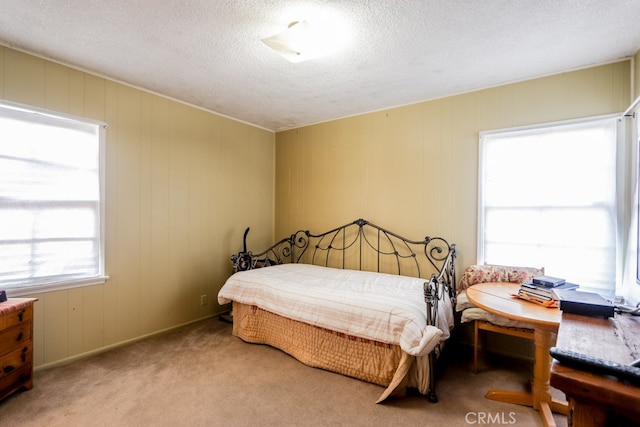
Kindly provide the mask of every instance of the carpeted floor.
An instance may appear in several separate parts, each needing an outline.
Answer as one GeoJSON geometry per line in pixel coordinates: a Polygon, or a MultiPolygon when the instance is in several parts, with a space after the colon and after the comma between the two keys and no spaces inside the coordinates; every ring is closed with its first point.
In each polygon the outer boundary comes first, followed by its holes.
{"type": "MultiPolygon", "coordinates": [[[[506,359],[484,360],[482,371],[475,375],[471,373],[470,349],[465,349],[445,366],[438,383],[438,403],[432,404],[420,396],[393,397],[382,404],[373,403],[383,391],[382,387],[303,365],[293,358],[271,347],[244,343],[231,335],[231,326],[214,318],[67,365],[36,373],[33,390],[16,394],[0,402],[0,425],[6,426],[273,426],[371,426],[408,425],[456,427],[497,425],[542,426],[538,413],[530,408],[490,401],[483,396],[490,387],[523,391],[532,371],[531,364],[506,359]]],[[[566,418],[556,414],[557,425],[566,426],[566,418]]]]}

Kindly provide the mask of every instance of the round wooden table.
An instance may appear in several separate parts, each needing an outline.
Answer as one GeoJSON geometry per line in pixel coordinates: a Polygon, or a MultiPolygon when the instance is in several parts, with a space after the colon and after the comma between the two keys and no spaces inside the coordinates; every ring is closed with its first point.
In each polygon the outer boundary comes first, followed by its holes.
{"type": "Polygon", "coordinates": [[[501,390],[491,390],[485,395],[489,399],[504,402],[530,406],[539,411],[545,426],[555,426],[552,411],[568,415],[568,403],[552,398],[550,391],[550,371],[552,359],[549,352],[555,340],[561,318],[561,312],[556,308],[549,308],[514,297],[518,292],[520,285],[515,283],[493,282],[475,284],[466,290],[469,301],[488,312],[513,320],[526,322],[534,325],[534,336],[535,356],[532,388],[531,393],[501,390]]]}

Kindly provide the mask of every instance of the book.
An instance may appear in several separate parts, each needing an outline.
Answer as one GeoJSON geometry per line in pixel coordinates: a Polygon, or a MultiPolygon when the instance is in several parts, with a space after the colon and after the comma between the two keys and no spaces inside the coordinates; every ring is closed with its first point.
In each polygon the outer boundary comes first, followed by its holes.
{"type": "Polygon", "coordinates": [[[538,289],[533,288],[529,288],[521,287],[519,290],[518,294],[520,295],[524,294],[529,296],[532,297],[540,298],[546,300],[552,300],[553,298],[551,294],[550,293],[540,292],[536,290],[538,289]]]}
{"type": "Polygon", "coordinates": [[[577,284],[566,282],[553,288],[550,288],[546,286],[536,284],[532,282],[523,282],[520,287],[520,291],[535,295],[558,300],[557,299],[553,292],[554,289],[576,289],[580,286],[577,284]]]}
{"type": "Polygon", "coordinates": [[[551,297],[534,293],[521,290],[518,292],[518,296],[522,297],[526,297],[522,299],[526,299],[531,300],[546,301],[551,301],[555,300],[551,297]]]}
{"type": "Polygon", "coordinates": [[[539,296],[529,293],[525,291],[519,291],[518,293],[513,295],[518,298],[547,307],[557,307],[557,301],[552,298],[539,296]]]}
{"type": "Polygon", "coordinates": [[[553,291],[559,302],[559,309],[564,312],[595,317],[604,317],[606,318],[614,316],[614,305],[597,293],[592,292],[578,291],[574,289],[554,289],[553,291]]]}
{"type": "Polygon", "coordinates": [[[550,288],[555,287],[561,285],[565,283],[565,279],[549,276],[538,276],[533,278],[533,283],[543,286],[550,287],[550,288]]]}

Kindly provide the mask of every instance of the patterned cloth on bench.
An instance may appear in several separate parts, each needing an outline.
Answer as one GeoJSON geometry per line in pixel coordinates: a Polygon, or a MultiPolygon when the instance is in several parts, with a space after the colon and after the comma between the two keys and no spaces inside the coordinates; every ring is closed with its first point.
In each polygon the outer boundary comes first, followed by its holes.
{"type": "Polygon", "coordinates": [[[515,327],[529,329],[534,329],[533,325],[529,323],[511,320],[494,314],[477,307],[470,302],[466,294],[466,289],[478,283],[491,282],[501,282],[520,283],[531,280],[534,276],[544,275],[544,268],[520,267],[487,264],[483,265],[472,265],[466,268],[459,283],[459,293],[456,300],[456,312],[462,312],[461,319],[461,323],[470,322],[477,320],[484,320],[500,326],[515,327]]]}

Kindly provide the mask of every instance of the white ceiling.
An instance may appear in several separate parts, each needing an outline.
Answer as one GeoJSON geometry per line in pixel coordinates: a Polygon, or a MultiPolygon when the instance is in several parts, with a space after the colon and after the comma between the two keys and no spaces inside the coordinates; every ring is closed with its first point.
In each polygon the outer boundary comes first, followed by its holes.
{"type": "Polygon", "coordinates": [[[270,0],[0,0],[0,44],[15,48],[120,81],[274,131],[321,122],[617,60],[634,55],[640,48],[640,0],[270,0]],[[331,10],[349,25],[350,42],[340,54],[293,65],[267,48],[260,39],[283,30],[292,20],[311,19],[331,10]]]}

